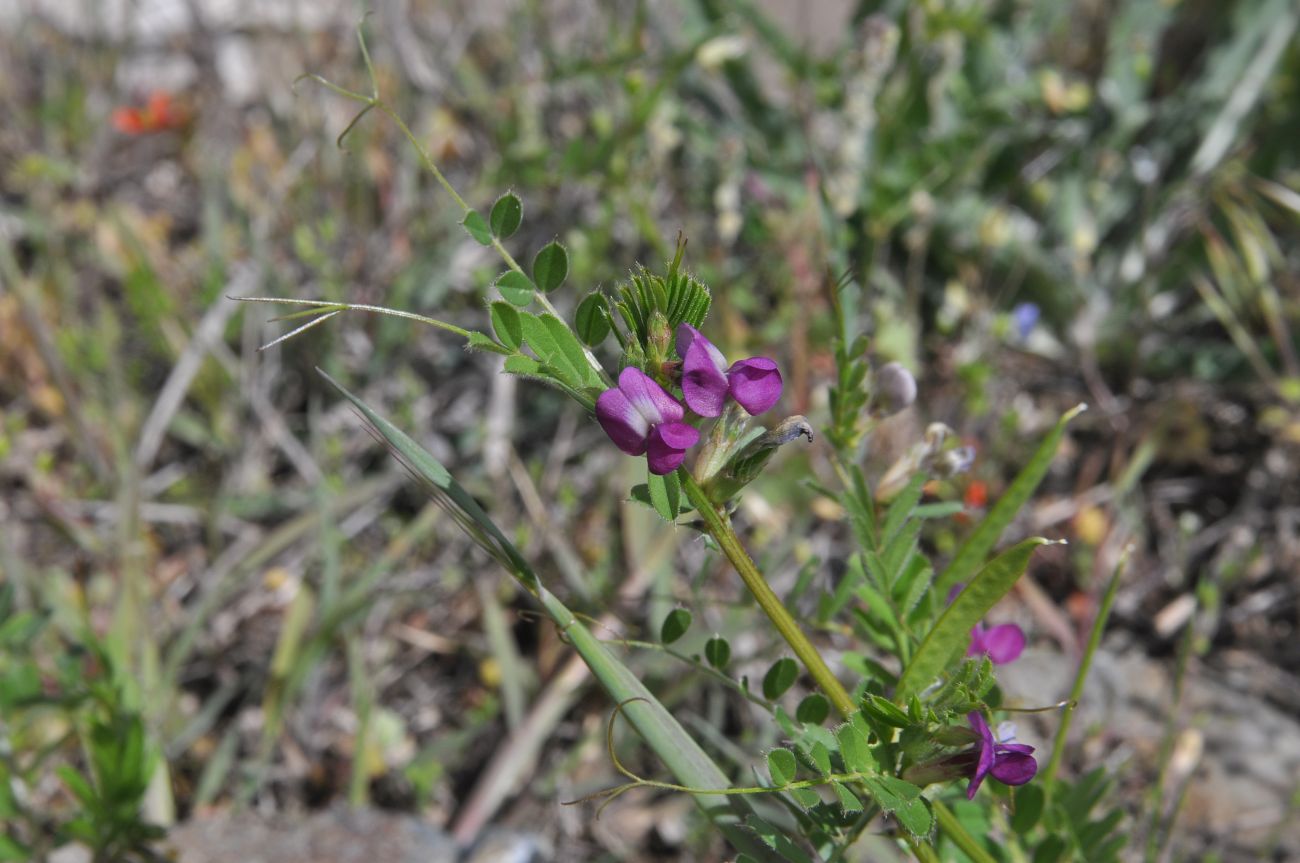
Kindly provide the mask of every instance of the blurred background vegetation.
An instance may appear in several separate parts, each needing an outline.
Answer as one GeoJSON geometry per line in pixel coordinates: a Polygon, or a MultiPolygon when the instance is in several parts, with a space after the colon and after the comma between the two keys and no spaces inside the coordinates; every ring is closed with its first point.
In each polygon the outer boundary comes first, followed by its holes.
{"type": "MultiPolygon", "coordinates": [[[[477,326],[497,268],[391,123],[369,116],[335,146],[355,107],[300,76],[309,72],[364,89],[355,4],[20,1],[0,13],[0,817],[0,861],[97,848],[99,859],[229,859],[266,824],[368,837],[371,860],[384,840],[493,860],[721,859],[724,852],[680,796],[627,795],[594,821],[592,806],[557,806],[612,783],[603,734],[611,706],[517,592],[406,479],[312,370],[317,365],[354,388],[446,462],[589,614],[609,613],[610,638],[653,633],[674,606],[691,608],[703,633],[729,637],[735,674],[760,673],[775,654],[727,567],[625,496],[642,475],[572,403],[498,373],[498,362],[410,321],[345,314],[265,352],[256,349],[292,327],[229,297],[268,295],[382,304],[477,326]]],[[[1004,611],[1029,629],[1034,648],[1008,684],[1028,706],[1060,699],[1106,577],[1129,542],[1135,548],[1072,766],[1113,768],[1136,859],[1281,859],[1300,852],[1293,811],[1300,805],[1300,360],[1300,11],[1291,0],[979,0],[768,2],[376,0],[366,24],[382,90],[471,205],[483,210],[509,188],[525,201],[521,250],[558,238],[570,249],[569,310],[590,287],[614,287],[637,262],[660,267],[683,232],[689,266],[715,290],[710,332],[724,351],[772,353],[787,372],[783,409],[826,422],[834,286],[852,279],[872,360],[904,362],[921,380],[919,404],[884,427],[865,457],[875,476],[932,421],[946,422],[979,450],[972,473],[928,490],[967,511],[926,538],[942,554],[1023,462],[1030,445],[1068,406],[1087,401],[1037,503],[1014,529],[1071,540],[1042,554],[1004,611]]],[[[746,498],[739,519],[779,589],[807,616],[843,567],[844,513],[810,483],[830,476],[820,444],[784,457],[746,498]]],[[[774,742],[738,698],[652,650],[629,652],[649,683],[724,762],[742,771],[774,742]]],[[[824,631],[830,654],[862,648],[824,631]]]]}

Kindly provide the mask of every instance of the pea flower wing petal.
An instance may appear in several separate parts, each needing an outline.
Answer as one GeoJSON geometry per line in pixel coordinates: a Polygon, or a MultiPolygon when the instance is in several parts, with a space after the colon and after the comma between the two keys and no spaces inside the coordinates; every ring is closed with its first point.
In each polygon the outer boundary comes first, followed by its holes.
{"type": "Polygon", "coordinates": [[[618,448],[629,455],[640,455],[646,452],[647,438],[651,425],[620,388],[611,388],[602,393],[597,400],[595,408],[597,419],[602,428],[618,448]]]}
{"type": "Polygon", "coordinates": [[[1037,771],[1037,763],[1031,754],[1035,748],[1024,744],[1004,744],[996,746],[995,762],[989,773],[997,780],[1007,785],[1014,786],[1023,785],[1033,779],[1037,771]]]}
{"type": "Polygon", "coordinates": [[[638,368],[629,365],[619,375],[618,388],[641,415],[652,426],[661,422],[681,420],[683,413],[682,407],[651,378],[638,368]]]}
{"type": "Polygon", "coordinates": [[[730,392],[733,398],[751,415],[758,415],[764,413],[777,403],[782,393],[783,385],[782,377],[776,363],[768,357],[755,357],[738,361],[731,366],[727,374],[730,392]]]}

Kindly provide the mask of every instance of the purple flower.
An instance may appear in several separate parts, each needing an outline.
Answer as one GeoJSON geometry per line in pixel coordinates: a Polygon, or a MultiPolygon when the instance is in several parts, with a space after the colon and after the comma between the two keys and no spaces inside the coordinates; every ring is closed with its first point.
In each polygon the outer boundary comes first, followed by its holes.
{"type": "Polygon", "coordinates": [[[978,739],[975,746],[974,769],[967,788],[967,799],[973,799],[985,778],[989,776],[1007,785],[1017,786],[1027,783],[1036,775],[1037,763],[1031,754],[1035,747],[1009,742],[1000,742],[995,739],[989,726],[980,713],[976,711],[969,714],[967,718],[978,739]]]}
{"type": "MultiPolygon", "coordinates": [[[[1026,637],[1023,631],[1017,624],[1009,623],[989,627],[977,622],[971,633],[971,642],[966,653],[967,657],[977,657],[987,654],[994,664],[1007,664],[1019,658],[1026,645],[1026,637]]],[[[947,598],[947,604],[951,604],[964,588],[964,584],[958,583],[950,591],[947,598]]]]}
{"type": "Polygon", "coordinates": [[[1026,340],[1038,322],[1041,314],[1038,306],[1030,302],[1023,302],[1013,307],[1012,314],[1016,335],[1020,341],[1026,340]]]}
{"type": "Polygon", "coordinates": [[[967,651],[967,656],[978,656],[987,654],[994,664],[1005,664],[1015,661],[1021,654],[1026,644],[1026,637],[1022,629],[1014,623],[1010,623],[987,627],[982,623],[977,623],[971,634],[971,643],[967,651]]]}
{"type": "Polygon", "coordinates": [[[595,408],[598,421],[611,440],[624,452],[630,455],[646,454],[650,472],[660,475],[671,473],[683,462],[686,451],[699,440],[699,430],[682,422],[684,408],[658,384],[638,368],[628,367],[620,373],[618,386],[607,390],[598,397],[595,408]]]}
{"type": "Polygon", "coordinates": [[[767,357],[755,357],[737,361],[728,368],[723,354],[693,326],[682,322],[676,332],[676,347],[682,362],[682,389],[687,406],[698,415],[705,417],[721,416],[726,397],[730,396],[753,416],[769,410],[779,399],[782,392],[782,378],[775,362],[767,357]]]}

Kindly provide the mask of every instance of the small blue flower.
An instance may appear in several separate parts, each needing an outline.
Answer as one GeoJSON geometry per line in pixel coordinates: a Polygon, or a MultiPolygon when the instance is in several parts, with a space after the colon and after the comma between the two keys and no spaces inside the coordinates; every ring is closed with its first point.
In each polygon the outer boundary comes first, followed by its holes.
{"type": "Polygon", "coordinates": [[[1014,323],[1016,336],[1019,341],[1025,341],[1029,336],[1041,318],[1041,310],[1037,305],[1031,302],[1024,302],[1015,306],[1012,312],[1012,318],[1014,323]]]}

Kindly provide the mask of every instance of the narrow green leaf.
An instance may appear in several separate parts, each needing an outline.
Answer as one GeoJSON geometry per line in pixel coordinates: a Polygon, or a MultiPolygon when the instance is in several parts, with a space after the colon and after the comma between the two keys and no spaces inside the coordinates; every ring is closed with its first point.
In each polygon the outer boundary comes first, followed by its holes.
{"type": "Polygon", "coordinates": [[[507,358],[503,368],[507,373],[526,376],[537,376],[541,374],[541,365],[531,357],[520,354],[516,354],[507,358]]]}
{"type": "MultiPolygon", "coordinates": [[[[412,473],[434,491],[462,528],[479,542],[534,595],[617,704],[622,705],[621,712],[681,784],[699,789],[724,789],[729,787],[729,779],[645,686],[554,595],[544,589],[524,559],[470,495],[455,481],[440,463],[399,430],[322,372],[324,376],[360,411],[412,473]]],[[[780,859],[743,827],[753,812],[745,800],[715,795],[698,795],[693,799],[735,847],[763,862],[780,859]]]]}
{"type": "Polygon", "coordinates": [[[352,403],[389,446],[390,450],[417,479],[423,482],[434,498],[445,505],[462,528],[521,582],[527,590],[535,594],[540,586],[532,569],[512,543],[504,535],[471,495],[454,479],[442,464],[413,440],[319,368],[319,373],[352,403]]]}
{"type": "Polygon", "coordinates": [[[548,329],[543,323],[539,316],[529,313],[521,313],[520,317],[523,333],[524,341],[543,362],[549,362],[559,351],[559,347],[555,343],[548,329]]]}
{"type": "Polygon", "coordinates": [[[789,838],[784,830],[775,826],[756,815],[752,815],[745,820],[746,826],[783,860],[789,863],[812,863],[812,858],[798,845],[789,838]]]}
{"type": "Polygon", "coordinates": [[[538,288],[544,292],[549,293],[559,286],[567,278],[568,268],[567,252],[558,241],[552,241],[539,251],[533,261],[533,276],[538,288]]]}
{"type": "Polygon", "coordinates": [[[875,771],[876,767],[874,759],[871,755],[866,733],[859,727],[850,722],[839,727],[835,732],[839,745],[840,752],[846,768],[850,772],[866,774],[875,771]]]}
{"type": "Polygon", "coordinates": [[[820,742],[815,742],[809,750],[809,755],[818,772],[824,776],[829,776],[832,772],[832,764],[829,750],[825,745],[820,742]]]}
{"type": "Polygon", "coordinates": [[[1041,785],[1036,783],[1030,783],[1015,789],[1014,796],[1015,803],[1011,820],[1011,827],[1013,831],[1023,836],[1035,827],[1042,815],[1045,804],[1045,794],[1041,785]]]}
{"type": "Polygon", "coordinates": [[[830,705],[826,697],[819,693],[813,693],[803,698],[796,709],[796,719],[802,723],[812,725],[820,725],[828,718],[830,711],[830,705]]]}
{"type": "Polygon", "coordinates": [[[793,659],[785,657],[774,663],[765,674],[762,685],[762,690],[766,699],[773,700],[778,698],[788,690],[794,683],[798,675],[798,667],[793,659]]]}
{"type": "Polygon", "coordinates": [[[795,788],[789,789],[787,793],[792,797],[799,806],[806,810],[809,810],[823,802],[817,792],[810,788],[795,788]]]}
{"type": "MultiPolygon", "coordinates": [[[[724,789],[730,788],[728,778],[631,670],[611,654],[605,644],[591,633],[555,596],[542,588],[538,599],[616,703],[623,705],[621,711],[680,784],[699,789],[724,789]]],[[[778,863],[782,860],[808,860],[807,856],[794,856],[770,850],[790,846],[798,853],[798,847],[767,835],[758,836],[741,825],[755,826],[758,820],[748,802],[734,796],[700,795],[694,798],[697,804],[721,831],[735,848],[764,863],[778,863]]]]}
{"type": "Polygon", "coordinates": [[[648,473],[647,482],[651,503],[656,512],[666,521],[674,521],[680,512],[681,491],[680,480],[675,472],[664,475],[657,475],[653,473],[648,473]]]}
{"type": "Polygon", "coordinates": [[[483,333],[476,331],[471,331],[468,338],[467,347],[472,350],[480,350],[505,355],[510,355],[511,349],[499,344],[490,337],[483,333]]]}
{"type": "Polygon", "coordinates": [[[505,239],[513,235],[520,225],[522,218],[522,204],[519,198],[512,192],[508,192],[497,199],[490,212],[489,221],[491,231],[498,239],[505,239]]]}
{"type": "Polygon", "coordinates": [[[497,289],[506,300],[512,304],[521,308],[527,307],[533,300],[535,290],[532,281],[523,273],[513,270],[508,270],[499,276],[496,282],[497,289]]]}
{"type": "Polygon", "coordinates": [[[913,511],[913,517],[921,519],[936,519],[949,517],[964,511],[965,507],[964,503],[960,501],[943,501],[917,506],[913,511]]]}
{"type": "Polygon", "coordinates": [[[858,797],[849,789],[839,782],[835,782],[833,785],[837,796],[845,812],[861,812],[864,807],[858,797]]]}
{"type": "Polygon", "coordinates": [[[715,635],[706,642],[704,649],[704,655],[711,666],[719,670],[724,670],[729,663],[731,653],[729,643],[725,638],[715,635]]]}
{"type": "Polygon", "coordinates": [[[924,485],[927,478],[925,472],[918,472],[911,479],[905,488],[889,505],[881,532],[882,542],[888,543],[913,513],[921,498],[924,485]]]}
{"type": "Polygon", "coordinates": [[[513,350],[518,350],[523,343],[523,332],[519,314],[514,305],[507,302],[495,301],[490,304],[490,317],[494,333],[500,343],[513,350]]]}
{"type": "MultiPolygon", "coordinates": [[[[544,314],[539,316],[563,360],[567,371],[572,375],[571,383],[575,388],[592,387],[599,387],[602,383],[589,361],[585,350],[572,331],[563,321],[551,314],[544,314]]],[[[559,358],[553,357],[553,362],[559,358]]]]}
{"type": "Polygon", "coordinates": [[[925,638],[900,678],[894,701],[905,701],[928,686],[944,669],[953,657],[966,649],[969,644],[971,630],[1011,588],[1024,572],[1035,549],[1050,542],[1042,538],[1031,538],[1020,543],[988,563],[971,581],[945,610],[925,638]]]}
{"type": "Polygon", "coordinates": [[[794,781],[797,769],[797,763],[794,753],[787,749],[778,748],[770,751],[767,757],[769,772],[774,784],[778,786],[784,786],[794,781]]]}
{"type": "Polygon", "coordinates": [[[901,825],[914,836],[927,836],[933,827],[933,816],[924,799],[920,797],[921,789],[896,777],[883,775],[864,779],[862,784],[884,811],[893,813],[901,825]]]}
{"type": "Polygon", "coordinates": [[[97,797],[88,780],[69,765],[59,765],[56,769],[57,774],[81,804],[88,809],[94,809],[97,805],[97,797]]]}
{"type": "Polygon", "coordinates": [[[690,627],[692,620],[692,614],[687,610],[680,607],[671,611],[666,617],[661,626],[660,639],[663,644],[670,644],[680,639],[690,627]]]}
{"type": "Polygon", "coordinates": [[[580,303],[575,312],[575,329],[578,336],[588,346],[595,347],[602,343],[612,329],[608,301],[600,292],[592,292],[580,303]]]}
{"type": "Polygon", "coordinates": [[[862,704],[863,712],[872,719],[886,726],[897,728],[906,728],[912,724],[906,712],[888,700],[873,694],[866,696],[862,704]]]}
{"type": "Polygon", "coordinates": [[[1052,461],[1069,422],[1087,407],[1082,404],[1066,412],[1037,448],[1030,460],[989,512],[987,516],[959,548],[952,560],[936,581],[935,589],[944,594],[956,584],[966,582],[981,567],[1002,533],[1028,500],[1043,479],[1052,461]]]}
{"type": "Polygon", "coordinates": [[[465,216],[461,223],[465,230],[480,244],[485,246],[492,245],[492,234],[482,216],[476,211],[470,210],[465,216]]]}

